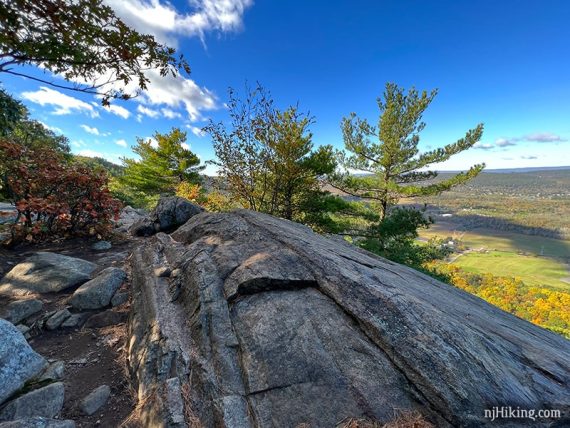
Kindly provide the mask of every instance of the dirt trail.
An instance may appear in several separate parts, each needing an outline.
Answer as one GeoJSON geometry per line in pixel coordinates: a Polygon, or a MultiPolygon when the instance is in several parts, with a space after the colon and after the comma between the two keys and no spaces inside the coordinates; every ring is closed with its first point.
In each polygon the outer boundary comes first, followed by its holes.
{"type": "MultiPolygon", "coordinates": [[[[65,362],[65,372],[63,381],[65,385],[65,400],[61,418],[74,420],[77,427],[102,427],[137,426],[136,422],[125,423],[133,410],[135,405],[126,369],[125,355],[126,337],[126,327],[124,322],[129,310],[129,302],[116,308],[105,308],[87,313],[86,318],[109,310],[121,314],[119,323],[103,327],[59,328],[53,331],[34,329],[29,342],[33,349],[42,355],[50,362],[61,361],[65,362]],[[78,402],[100,385],[108,385],[111,389],[111,397],[101,409],[91,416],[85,416],[77,408],[78,402]]],[[[40,251],[48,251],[88,260],[98,264],[101,269],[111,266],[123,267],[137,240],[121,238],[113,241],[113,248],[105,251],[91,250],[92,240],[76,239],[61,243],[29,246],[22,246],[14,250],[0,249],[0,278],[15,265],[34,253],[40,251]]],[[[69,307],[68,300],[75,288],[73,288],[61,293],[48,295],[44,294],[39,297],[44,303],[44,307],[38,318],[48,312],[69,307]]],[[[0,297],[0,307],[10,302],[6,297],[0,297]]],[[[128,290],[128,279],[122,287],[122,291],[128,290]]]]}

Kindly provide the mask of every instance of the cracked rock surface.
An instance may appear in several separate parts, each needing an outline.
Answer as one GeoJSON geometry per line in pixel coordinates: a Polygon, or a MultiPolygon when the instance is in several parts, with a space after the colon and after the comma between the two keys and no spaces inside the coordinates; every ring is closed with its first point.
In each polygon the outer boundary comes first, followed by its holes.
{"type": "MultiPolygon", "coordinates": [[[[471,427],[494,426],[483,411],[499,405],[532,409],[559,408],[567,419],[570,414],[570,341],[504,312],[467,293],[335,239],[318,236],[304,226],[246,210],[229,213],[203,213],[195,216],[170,236],[161,232],[136,249],[132,257],[132,309],[129,321],[129,368],[137,386],[139,399],[149,400],[143,415],[145,425],[180,427],[191,424],[181,416],[190,415],[206,427],[295,427],[304,423],[312,427],[331,427],[347,417],[370,417],[386,423],[400,410],[417,410],[438,427],[454,426],[471,427]],[[153,274],[159,267],[179,272],[166,278],[153,274]]],[[[500,426],[548,426],[549,421],[518,420],[500,426]]],[[[563,427],[570,419],[555,421],[563,427]]]]}

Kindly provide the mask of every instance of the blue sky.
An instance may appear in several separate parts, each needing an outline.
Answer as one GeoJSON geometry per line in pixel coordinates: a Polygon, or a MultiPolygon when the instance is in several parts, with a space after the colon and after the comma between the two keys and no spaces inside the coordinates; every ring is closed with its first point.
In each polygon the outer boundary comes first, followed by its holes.
{"type": "Polygon", "coordinates": [[[0,77],[5,88],[24,101],[35,118],[69,136],[74,153],[97,154],[116,162],[122,156],[128,156],[137,137],[148,137],[156,131],[165,132],[175,125],[188,131],[188,145],[204,160],[214,157],[209,138],[198,131],[209,119],[224,120],[227,87],[243,88],[246,81],[263,83],[281,108],[297,102],[317,118],[312,130],[315,144],[331,144],[342,149],[340,119],[353,111],[375,123],[378,115],[376,100],[389,80],[407,88],[414,85],[419,89],[440,89],[424,118],[428,125],[422,135],[421,148],[425,150],[456,141],[479,122],[486,124],[482,144],[436,168],[441,169],[465,169],[474,163],[486,162],[489,168],[570,165],[570,2],[564,0],[438,1],[356,1],[196,0],[167,2],[163,0],[106,0],[128,24],[178,48],[192,65],[192,75],[177,79],[159,79],[152,75],[152,85],[142,97],[126,102],[115,102],[112,111],[102,109],[95,98],[11,76],[0,77]]]}

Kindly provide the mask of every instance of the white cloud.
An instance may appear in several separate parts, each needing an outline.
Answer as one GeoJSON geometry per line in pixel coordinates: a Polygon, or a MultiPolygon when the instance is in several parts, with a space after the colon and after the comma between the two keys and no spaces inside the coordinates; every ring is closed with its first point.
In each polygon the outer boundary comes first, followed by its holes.
{"type": "Polygon", "coordinates": [[[528,134],[522,138],[526,141],[533,142],[565,142],[569,140],[558,135],[548,132],[541,132],[539,133],[528,134]]]}
{"type": "MultiPolygon", "coordinates": [[[[137,107],[137,112],[138,112],[152,118],[156,118],[159,117],[160,113],[158,111],[151,109],[139,104],[137,107]]],[[[138,119],[138,114],[137,117],[138,119]]]]}
{"type": "Polygon", "coordinates": [[[60,128],[53,126],[51,126],[41,121],[36,121],[39,123],[47,129],[55,133],[59,134],[63,134],[63,132],[60,128]]]}
{"type": "Polygon", "coordinates": [[[100,134],[99,130],[95,127],[91,127],[87,125],[83,124],[79,126],[83,129],[88,133],[92,134],[93,135],[100,135],[100,134]]]}
{"type": "Polygon", "coordinates": [[[42,86],[36,91],[22,92],[22,97],[27,100],[42,106],[49,105],[56,107],[52,114],[59,115],[65,115],[75,113],[86,113],[93,117],[97,117],[100,115],[91,104],[49,88],[42,86]]]}
{"type": "Polygon", "coordinates": [[[202,119],[202,111],[212,110],[217,108],[216,99],[215,95],[207,89],[199,86],[192,80],[184,78],[181,76],[175,77],[171,75],[161,76],[157,70],[151,70],[146,73],[151,82],[141,99],[144,103],[152,105],[165,105],[173,109],[184,108],[189,116],[190,120],[194,121],[202,119]]]}
{"type": "Polygon", "coordinates": [[[495,144],[499,147],[515,146],[518,139],[514,139],[498,138],[495,142],[495,144]]]}
{"type": "Polygon", "coordinates": [[[485,150],[489,150],[493,148],[495,146],[491,145],[493,144],[485,143],[478,142],[473,145],[473,148],[478,149],[485,150]]]}
{"type": "Polygon", "coordinates": [[[169,119],[180,118],[182,117],[180,113],[167,108],[162,108],[161,111],[164,117],[168,118],[169,119]]]}
{"type": "Polygon", "coordinates": [[[520,158],[524,160],[533,160],[538,159],[538,157],[533,155],[528,155],[530,156],[521,156],[520,158]]]}
{"type": "Polygon", "coordinates": [[[190,37],[197,36],[204,42],[205,33],[213,31],[223,32],[238,31],[243,27],[243,17],[245,10],[253,4],[253,0],[190,0],[190,4],[193,10],[189,12],[180,12],[170,3],[157,0],[105,0],[125,22],[142,33],[154,35],[160,42],[176,46],[176,39],[181,36],[190,37]]]}
{"type": "Polygon", "coordinates": [[[187,124],[186,126],[195,136],[200,137],[204,137],[206,134],[201,128],[187,124]]]}
{"type": "Polygon", "coordinates": [[[125,149],[128,145],[126,141],[124,139],[120,139],[115,142],[116,144],[122,147],[125,147],[125,149]]]}
{"type": "Polygon", "coordinates": [[[112,104],[108,106],[103,107],[107,110],[111,113],[112,113],[123,118],[124,119],[128,119],[131,113],[125,108],[117,105],[112,104]]]}
{"type": "Polygon", "coordinates": [[[191,150],[189,149],[191,148],[189,144],[185,143],[181,143],[181,147],[187,150],[191,150]]]}

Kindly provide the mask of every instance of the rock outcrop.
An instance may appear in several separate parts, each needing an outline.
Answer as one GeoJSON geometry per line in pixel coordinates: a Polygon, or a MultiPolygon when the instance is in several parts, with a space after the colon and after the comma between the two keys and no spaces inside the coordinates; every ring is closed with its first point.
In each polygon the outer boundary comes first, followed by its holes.
{"type": "Polygon", "coordinates": [[[496,406],[561,410],[564,416],[556,421],[508,420],[500,426],[567,426],[570,422],[570,341],[509,314],[463,291],[349,245],[341,240],[318,236],[302,225],[247,211],[220,214],[206,213],[195,216],[170,236],[160,232],[135,251],[132,258],[132,308],[129,322],[130,340],[128,354],[130,371],[137,385],[139,398],[147,400],[143,416],[144,426],[186,427],[188,414],[205,427],[295,427],[303,423],[313,427],[330,427],[347,417],[369,417],[385,423],[401,410],[417,410],[438,427],[475,427],[496,426],[483,412],[496,406]],[[177,275],[158,276],[153,273],[160,268],[167,268],[177,275]]]}
{"type": "Polygon", "coordinates": [[[129,228],[129,232],[134,236],[150,236],[160,231],[169,232],[174,230],[188,221],[191,217],[205,211],[201,207],[192,203],[184,198],[173,196],[161,197],[157,205],[151,213],[149,217],[144,217],[138,220],[129,228]]]}
{"type": "Polygon", "coordinates": [[[53,293],[62,291],[71,287],[79,285],[91,279],[91,274],[96,270],[97,265],[88,261],[59,254],[47,252],[38,252],[17,265],[8,272],[0,282],[0,294],[19,296],[40,293],[53,293]]]}

